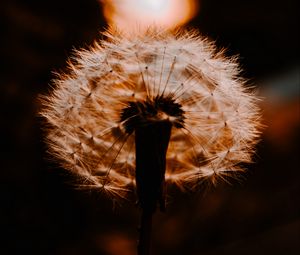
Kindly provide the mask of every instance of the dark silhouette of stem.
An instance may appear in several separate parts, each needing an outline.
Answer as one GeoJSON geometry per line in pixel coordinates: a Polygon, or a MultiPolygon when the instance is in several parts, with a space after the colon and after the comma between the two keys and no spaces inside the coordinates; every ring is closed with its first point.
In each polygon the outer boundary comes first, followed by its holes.
{"type": "Polygon", "coordinates": [[[142,210],[140,226],[139,231],[139,238],[137,250],[138,250],[138,255],[150,255],[151,245],[152,222],[152,220],[153,212],[146,210],[142,210]]]}
{"type": "Polygon", "coordinates": [[[150,255],[152,217],[158,205],[159,205],[161,210],[164,210],[165,206],[164,188],[166,163],[166,155],[171,133],[172,124],[167,121],[161,121],[159,122],[151,122],[135,129],[136,159],[136,181],[137,187],[138,203],[142,211],[140,227],[140,235],[138,245],[138,255],[150,255]]]}

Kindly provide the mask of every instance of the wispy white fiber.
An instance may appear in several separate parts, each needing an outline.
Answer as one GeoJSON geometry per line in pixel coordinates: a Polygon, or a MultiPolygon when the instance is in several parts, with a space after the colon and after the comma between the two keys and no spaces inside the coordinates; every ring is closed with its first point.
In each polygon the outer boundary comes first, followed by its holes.
{"type": "Polygon", "coordinates": [[[106,40],[98,41],[90,50],[79,50],[69,65],[69,72],[60,75],[54,82],[54,88],[49,95],[43,97],[43,107],[42,114],[48,122],[47,139],[51,153],[61,162],[62,166],[82,178],[81,186],[101,189],[111,195],[122,196],[129,190],[135,190],[135,154],[134,133],[129,134],[125,132],[124,122],[120,121],[120,113],[129,103],[153,99],[158,96],[170,97],[181,106],[184,113],[184,127],[176,128],[177,118],[160,111],[154,118],[158,120],[167,119],[174,124],[167,154],[166,182],[180,187],[195,188],[205,180],[216,184],[217,180],[225,179],[241,171],[240,163],[251,163],[251,156],[259,135],[259,113],[256,96],[245,86],[245,82],[240,76],[240,70],[235,58],[226,58],[222,52],[216,52],[215,45],[194,32],[168,32],[152,29],[147,32],[132,36],[124,36],[116,31],[106,32],[106,40]]]}

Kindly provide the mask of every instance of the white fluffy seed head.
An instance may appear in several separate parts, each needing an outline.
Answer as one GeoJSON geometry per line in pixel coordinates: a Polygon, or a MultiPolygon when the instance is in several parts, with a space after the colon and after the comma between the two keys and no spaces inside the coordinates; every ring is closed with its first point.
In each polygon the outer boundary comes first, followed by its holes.
{"type": "Polygon", "coordinates": [[[251,156],[259,135],[259,112],[254,94],[245,88],[244,80],[239,77],[239,68],[235,58],[225,58],[222,52],[217,52],[214,45],[194,32],[169,32],[153,29],[145,33],[137,34],[132,37],[113,31],[104,33],[107,39],[98,42],[89,50],[78,51],[69,67],[69,73],[60,75],[54,82],[55,87],[49,95],[42,97],[43,109],[41,113],[46,119],[49,125],[47,139],[52,154],[59,159],[63,167],[83,178],[82,186],[98,188],[112,195],[122,196],[128,191],[135,188],[135,146],[134,133],[126,133],[125,121],[121,121],[121,114],[130,102],[140,102],[151,101],[158,97],[169,97],[183,109],[184,124],[176,127],[177,118],[163,111],[158,112],[151,121],[169,120],[173,125],[167,156],[166,182],[181,187],[196,187],[204,180],[210,180],[214,185],[219,178],[223,179],[242,170],[239,164],[251,162],[251,156]]]}

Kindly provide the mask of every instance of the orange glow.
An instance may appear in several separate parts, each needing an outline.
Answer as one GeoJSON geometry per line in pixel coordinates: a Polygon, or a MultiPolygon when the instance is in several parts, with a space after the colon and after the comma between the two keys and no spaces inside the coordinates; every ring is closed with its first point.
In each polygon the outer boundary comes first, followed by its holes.
{"type": "Polygon", "coordinates": [[[141,29],[145,29],[152,25],[156,25],[165,28],[173,28],[184,24],[194,17],[198,10],[198,6],[195,0],[102,0],[104,7],[104,14],[109,24],[115,26],[124,31],[133,31],[137,28],[141,29]]]}

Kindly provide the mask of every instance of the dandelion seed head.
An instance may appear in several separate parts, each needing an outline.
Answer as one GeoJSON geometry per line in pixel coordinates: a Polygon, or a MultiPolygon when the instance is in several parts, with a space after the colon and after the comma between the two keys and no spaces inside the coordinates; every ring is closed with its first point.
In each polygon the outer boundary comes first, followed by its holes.
{"type": "Polygon", "coordinates": [[[166,182],[181,188],[186,187],[195,188],[204,181],[209,181],[214,184],[219,180],[226,179],[241,171],[240,163],[249,163],[260,134],[259,110],[257,106],[257,100],[253,92],[246,88],[244,80],[239,76],[240,71],[236,58],[225,57],[223,52],[217,52],[214,44],[194,32],[170,32],[151,29],[132,38],[115,31],[105,32],[107,39],[97,42],[91,49],[78,51],[69,65],[69,72],[58,76],[54,83],[55,87],[49,95],[43,97],[43,109],[41,113],[46,119],[49,125],[47,139],[51,153],[58,159],[64,167],[82,178],[82,187],[93,187],[113,196],[122,196],[128,191],[135,189],[135,129],[159,122],[171,123],[172,129],[166,159],[166,182]]]}

